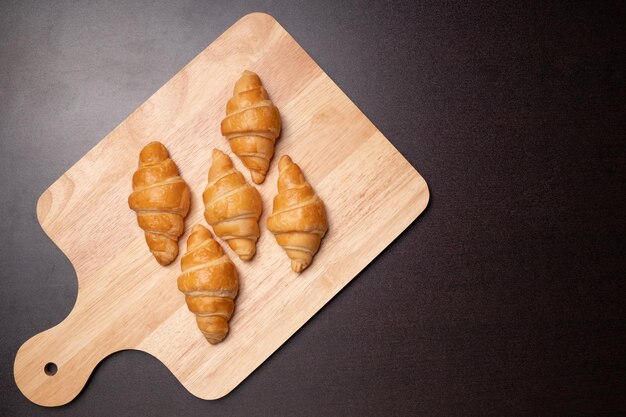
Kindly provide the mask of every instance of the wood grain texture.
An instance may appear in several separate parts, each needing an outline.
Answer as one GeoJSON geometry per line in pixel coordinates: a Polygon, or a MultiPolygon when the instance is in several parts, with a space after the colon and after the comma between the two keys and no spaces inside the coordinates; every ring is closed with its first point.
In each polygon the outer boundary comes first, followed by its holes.
{"type": "MultiPolygon", "coordinates": [[[[430,197],[424,180],[279,24],[269,15],[255,13],[245,16],[202,52],[53,184],[39,199],[36,213],[44,230],[72,262],[78,276],[78,294],[75,306],[67,318],[58,325],[29,339],[19,350],[14,365],[15,379],[21,391],[33,402],[47,406],[63,405],[76,397],[100,360],[122,349],[139,349],[159,359],[192,394],[204,399],[216,399],[231,391],[351,280],[423,211],[430,197]],[[218,128],[234,83],[245,68],[258,73],[282,115],[283,129],[266,182],[258,187],[265,203],[256,257],[246,264],[238,259],[226,244],[222,245],[238,268],[241,286],[228,338],[220,345],[210,346],[196,327],[194,316],[186,308],[183,295],[176,290],[179,261],[162,268],[149,253],[133,212],[126,205],[140,148],[152,139],[164,142],[192,191],[192,207],[180,245],[182,254],[191,225],[203,222],[201,196],[214,146],[230,153],[227,142],[221,136],[218,128]],[[292,155],[327,206],[330,228],[311,266],[300,276],[290,270],[290,261],[264,226],[276,190],[277,158],[284,153],[292,155]],[[43,370],[48,361],[59,366],[56,375],[48,376],[43,370]]],[[[232,161],[249,179],[249,173],[235,156],[232,161]]]]}

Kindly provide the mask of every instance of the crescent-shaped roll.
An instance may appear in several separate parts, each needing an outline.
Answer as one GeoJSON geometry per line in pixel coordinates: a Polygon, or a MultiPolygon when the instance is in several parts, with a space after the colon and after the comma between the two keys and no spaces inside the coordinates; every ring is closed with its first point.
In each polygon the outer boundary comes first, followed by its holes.
{"type": "Polygon", "coordinates": [[[300,167],[292,161],[289,156],[283,155],[279,162],[278,194],[274,197],[272,214],[267,218],[267,227],[275,236],[278,243],[284,249],[291,260],[291,267],[293,271],[300,272],[308,267],[319,248],[321,241],[328,229],[327,217],[324,205],[311,186],[305,179],[300,167]]]}
{"type": "Polygon", "coordinates": [[[235,169],[230,158],[220,150],[214,149],[212,156],[213,161],[208,174],[208,183],[203,195],[203,199],[205,206],[204,216],[208,224],[212,226],[214,232],[217,236],[226,241],[242,260],[246,261],[251,259],[256,251],[256,242],[260,234],[258,222],[262,211],[262,199],[256,188],[247,182],[241,172],[235,169]]]}
{"type": "Polygon", "coordinates": [[[275,142],[281,131],[281,121],[279,111],[273,104],[258,75],[253,72],[245,70],[235,85],[233,95],[227,104],[226,116],[221,123],[221,132],[229,142],[232,150],[250,171],[253,182],[260,185],[264,180],[268,171],[270,161],[274,153],[275,142]]]}
{"type": "Polygon", "coordinates": [[[168,152],[164,145],[156,141],[150,143],[143,148],[140,154],[138,168],[133,176],[132,185],[133,191],[128,199],[129,207],[136,212],[139,226],[144,230],[146,241],[150,250],[158,262],[162,265],[169,265],[178,255],[178,239],[184,232],[184,219],[188,213],[190,204],[190,193],[189,188],[185,182],[179,175],[178,168],[169,156],[168,152]]]}
{"type": "Polygon", "coordinates": [[[229,322],[234,310],[234,300],[238,292],[238,278],[235,266],[225,253],[219,243],[214,240],[209,230],[201,225],[195,225],[187,242],[187,251],[181,258],[181,273],[177,282],[179,290],[185,294],[185,300],[190,311],[196,315],[196,321],[199,328],[209,343],[214,344],[221,342],[226,336],[229,330],[229,322]]]}

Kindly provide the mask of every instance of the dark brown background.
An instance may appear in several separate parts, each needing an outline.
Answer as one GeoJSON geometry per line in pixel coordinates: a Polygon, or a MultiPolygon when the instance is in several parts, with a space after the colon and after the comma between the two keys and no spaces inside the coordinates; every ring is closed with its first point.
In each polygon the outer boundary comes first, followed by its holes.
{"type": "Polygon", "coordinates": [[[1,2],[0,11],[0,229],[2,258],[0,292],[0,416],[56,415],[63,416],[189,416],[402,415],[459,416],[519,415],[538,416],[612,415],[626,412],[626,353],[624,225],[626,110],[624,89],[625,11],[609,4],[522,2],[342,2],[184,2],[1,2]],[[425,213],[328,305],[230,395],[216,402],[203,401],[191,396],[161,364],[146,354],[129,350],[110,357],[99,366],[81,396],[61,409],[43,409],[23,398],[11,377],[14,355],[23,341],[63,320],[73,305],[77,290],[74,270],[39,227],[35,215],[36,198],[58,177],[167,80],[240,17],[253,10],[271,13],[427,179],[433,196],[425,213]]]}

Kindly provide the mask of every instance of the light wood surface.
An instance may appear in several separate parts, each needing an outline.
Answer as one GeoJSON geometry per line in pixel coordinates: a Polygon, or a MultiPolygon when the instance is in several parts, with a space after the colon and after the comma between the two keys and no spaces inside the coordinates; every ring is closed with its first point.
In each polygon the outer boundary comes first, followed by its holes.
{"type": "MultiPolygon", "coordinates": [[[[37,215],[43,229],[73,263],[78,279],[78,296],[73,310],[62,323],[29,339],[18,351],[14,366],[15,381],[25,396],[39,405],[56,406],[70,402],[81,390],[97,364],[110,354],[123,349],[138,349],[157,357],[192,394],[204,399],[217,399],[231,391],[349,282],[423,211],[430,197],[425,181],[281,26],[269,15],[256,13],[245,16],[211,44],[45,191],[37,204],[37,215]],[[265,203],[256,258],[245,264],[225,244],[221,244],[238,268],[241,286],[228,338],[214,347],[203,338],[175,285],[180,270],[179,259],[166,268],[159,265],[148,250],[135,215],[126,205],[140,148],[153,139],[164,142],[192,191],[192,205],[180,247],[183,254],[192,224],[203,223],[201,194],[205,186],[212,148],[217,147],[232,155],[219,129],[234,82],[245,68],[258,73],[282,115],[283,131],[265,183],[258,187],[265,203]],[[264,225],[276,191],[278,157],[286,152],[297,162],[326,205],[331,227],[310,267],[299,275],[290,270],[290,261],[264,225]],[[47,363],[55,363],[59,369],[52,377],[43,371],[47,363]]],[[[233,161],[249,180],[249,173],[235,156],[233,161]]]]}

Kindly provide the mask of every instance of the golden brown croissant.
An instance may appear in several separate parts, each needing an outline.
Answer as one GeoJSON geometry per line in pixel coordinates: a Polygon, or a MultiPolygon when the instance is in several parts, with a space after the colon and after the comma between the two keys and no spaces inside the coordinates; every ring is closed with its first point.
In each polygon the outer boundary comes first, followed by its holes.
{"type": "Polygon", "coordinates": [[[169,154],[164,145],[156,141],[150,143],[143,148],[140,154],[138,170],[134,173],[132,183],[133,191],[128,200],[129,207],[136,212],[139,226],[145,231],[145,239],[152,253],[161,265],[168,265],[175,259],[178,253],[178,239],[184,231],[184,217],[188,214],[190,203],[190,194],[188,186],[180,176],[176,164],[169,158],[169,154]]]}
{"type": "Polygon", "coordinates": [[[177,282],[179,290],[185,294],[185,299],[189,310],[195,314],[198,327],[211,344],[219,343],[224,339],[229,330],[229,322],[234,310],[234,300],[238,292],[238,278],[235,266],[225,253],[220,245],[213,238],[209,230],[201,225],[195,225],[187,242],[187,251],[181,259],[181,273],[177,282]]]}
{"type": "Polygon", "coordinates": [[[251,172],[252,180],[257,184],[261,184],[264,180],[268,170],[270,161],[274,153],[275,142],[280,133],[281,127],[280,115],[278,109],[274,106],[261,82],[259,76],[253,72],[245,70],[235,85],[233,96],[227,103],[226,118],[221,121],[221,132],[229,141],[232,151],[237,154],[243,163],[251,172]]]}
{"type": "Polygon", "coordinates": [[[212,155],[213,161],[208,173],[208,183],[203,195],[205,207],[204,215],[206,220],[213,228],[214,233],[222,239],[226,241],[242,260],[246,261],[251,259],[254,255],[256,250],[256,242],[260,234],[258,223],[259,218],[262,212],[262,201],[259,193],[255,187],[247,183],[243,175],[233,167],[231,159],[225,154],[219,150],[215,149],[212,155]]]}
{"type": "Polygon", "coordinates": [[[274,197],[272,214],[267,218],[267,227],[275,236],[277,241],[291,259],[291,267],[293,271],[300,272],[308,267],[319,248],[321,241],[328,229],[327,219],[324,205],[311,186],[305,179],[299,166],[293,162],[289,156],[283,155],[279,162],[278,194],[274,197]]]}

